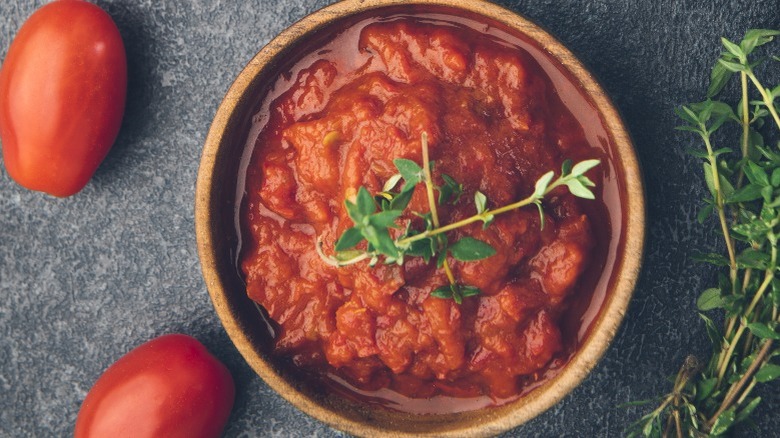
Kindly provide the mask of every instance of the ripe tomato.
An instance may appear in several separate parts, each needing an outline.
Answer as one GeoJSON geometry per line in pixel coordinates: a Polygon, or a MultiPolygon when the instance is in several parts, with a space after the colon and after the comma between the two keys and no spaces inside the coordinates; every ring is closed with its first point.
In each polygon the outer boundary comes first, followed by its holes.
{"type": "Polygon", "coordinates": [[[108,368],[97,381],[84,400],[77,418],[74,433],[75,438],[97,437],[132,437],[136,438],[153,437],[183,438],[218,437],[227,422],[234,400],[234,382],[227,368],[207,351],[194,337],[178,334],[160,336],[132,350],[108,368]]]}
{"type": "Polygon", "coordinates": [[[96,5],[80,0],[60,0],[43,6],[28,18],[13,41],[0,71],[0,135],[5,165],[11,177],[24,187],[62,197],[77,193],[84,187],[108,152],[119,131],[124,110],[127,84],[127,66],[125,50],[119,31],[110,16],[96,5]]]}

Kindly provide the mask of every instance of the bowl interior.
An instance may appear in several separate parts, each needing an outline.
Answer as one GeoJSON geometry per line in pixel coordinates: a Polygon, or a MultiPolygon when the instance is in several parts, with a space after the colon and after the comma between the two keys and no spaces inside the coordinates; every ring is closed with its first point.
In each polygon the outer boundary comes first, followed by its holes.
{"type": "Polygon", "coordinates": [[[515,427],[551,407],[580,382],[603,354],[620,324],[638,275],[644,237],[644,204],[639,169],[629,137],[617,112],[598,84],[573,55],[551,36],[534,24],[511,12],[483,1],[418,0],[413,2],[348,0],[333,5],[305,18],[288,29],[266,46],[245,68],[229,90],[216,115],[207,138],[201,161],[196,192],[196,233],[204,278],[216,310],[231,339],[252,368],[272,387],[289,401],[311,415],[339,429],[362,435],[394,434],[491,435],[515,427]],[[247,296],[238,266],[240,226],[237,219],[243,192],[243,178],[250,150],[252,118],[280,70],[319,38],[326,38],[334,28],[369,16],[397,13],[432,12],[492,21],[509,33],[522,36],[530,48],[546,54],[552,64],[561,69],[587,100],[604,129],[608,151],[619,191],[612,194],[619,203],[618,232],[611,253],[611,271],[602,304],[578,350],[561,371],[516,401],[499,407],[455,414],[435,415],[414,415],[384,410],[349,401],[317,386],[283,362],[270,359],[272,329],[261,316],[259,308],[247,296]]]}

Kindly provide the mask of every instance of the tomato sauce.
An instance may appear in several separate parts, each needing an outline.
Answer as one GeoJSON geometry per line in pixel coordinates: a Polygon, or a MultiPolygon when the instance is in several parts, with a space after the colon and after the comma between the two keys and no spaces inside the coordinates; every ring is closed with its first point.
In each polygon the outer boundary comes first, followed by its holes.
{"type": "MultiPolygon", "coordinates": [[[[265,309],[273,329],[275,354],[316,381],[348,397],[394,409],[422,413],[463,411],[512,401],[563,366],[576,349],[603,300],[616,219],[620,224],[620,213],[607,205],[618,192],[602,125],[587,116],[593,111],[565,76],[529,43],[483,23],[442,14],[366,18],[319,42],[288,66],[261,104],[250,139],[241,214],[241,267],[249,297],[265,309]],[[392,159],[405,158],[422,164],[421,135],[426,132],[437,184],[445,173],[465,187],[459,202],[439,207],[443,225],[475,214],[474,192],[485,193],[490,209],[530,196],[538,178],[551,169],[559,173],[563,160],[601,159],[603,165],[588,174],[596,183],[597,201],[581,200],[561,187],[544,199],[544,225],[533,206],[501,215],[485,230],[480,222],[448,233],[451,242],[468,235],[491,244],[497,254],[474,263],[448,259],[457,280],[480,289],[482,294],[464,299],[462,304],[431,296],[433,290],[448,283],[444,270],[419,258],[408,258],[403,266],[361,263],[339,268],[330,266],[317,255],[315,241],[322,241],[324,253],[333,254],[335,241],[352,223],[343,204],[363,185],[374,195],[396,171],[392,159]]],[[[429,212],[425,188],[420,184],[399,223],[422,227],[418,213],[429,212]]]]}

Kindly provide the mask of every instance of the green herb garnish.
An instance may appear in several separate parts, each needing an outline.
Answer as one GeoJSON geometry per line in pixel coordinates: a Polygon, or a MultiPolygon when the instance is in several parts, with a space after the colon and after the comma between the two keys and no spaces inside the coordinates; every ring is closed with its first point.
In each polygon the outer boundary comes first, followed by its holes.
{"type": "Polygon", "coordinates": [[[754,70],[765,60],[751,57],[755,49],[772,41],[780,32],[775,30],[749,30],[739,45],[723,38],[724,51],[713,68],[706,101],[681,107],[675,112],[685,122],[678,129],[696,134],[703,142],[704,150],[691,153],[703,159],[704,178],[711,196],[705,202],[698,219],[702,224],[714,213],[726,245],[726,255],[705,254],[699,260],[725,268],[716,287],[705,289],[696,304],[701,312],[720,309],[725,313],[725,326],[722,332],[709,317],[701,314],[713,348],[712,356],[705,365],[693,357],[688,357],[676,377],[671,394],[641,403],[658,403],[658,407],[628,428],[629,436],[717,436],[731,431],[736,424],[746,421],[762,400],[751,393],[757,385],[780,377],[780,366],[771,361],[780,354],[775,342],[780,339],[778,307],[780,303],[780,279],[776,278],[778,270],[778,238],[780,231],[780,151],[766,145],[763,133],[780,130],[777,101],[780,96],[780,86],[766,88],[757,77],[754,70]],[[716,149],[714,135],[726,122],[739,125],[739,154],[727,148],[716,149]],[[734,106],[714,99],[735,75],[740,78],[741,100],[734,106]]]}
{"type": "Polygon", "coordinates": [[[530,205],[538,207],[542,228],[544,224],[544,213],[542,202],[545,196],[557,187],[566,186],[572,194],[581,198],[595,199],[590,189],[596,185],[584,174],[601,162],[595,159],[583,161],[575,165],[568,159],[563,163],[561,175],[556,179],[553,171],[546,173],[536,182],[534,192],[526,198],[508,205],[492,209],[488,208],[488,198],[478,190],[474,195],[475,215],[447,225],[441,225],[437,207],[447,203],[454,204],[460,201],[465,187],[448,175],[440,174],[444,183],[441,187],[434,185],[432,176],[433,164],[429,159],[427,134],[423,133],[421,138],[423,162],[422,166],[409,159],[395,159],[394,164],[399,173],[386,180],[381,192],[374,196],[364,187],[360,187],[354,200],[346,199],[345,204],[348,214],[354,225],[343,233],[335,244],[335,255],[330,256],[323,254],[321,242],[317,241],[317,250],[321,257],[332,266],[344,266],[366,261],[372,266],[380,262],[402,265],[406,257],[421,257],[427,262],[435,259],[437,267],[443,268],[450,283],[431,291],[432,296],[445,299],[452,299],[459,304],[467,297],[478,295],[481,290],[472,286],[460,284],[456,279],[449,265],[448,256],[460,261],[476,261],[490,257],[496,253],[495,249],[487,243],[469,236],[450,242],[445,233],[475,222],[483,222],[483,227],[488,227],[497,215],[530,205]],[[409,224],[396,238],[391,237],[390,228],[401,229],[397,222],[406,209],[418,184],[424,184],[429,206],[428,213],[411,212],[422,219],[424,226],[421,230],[412,229],[409,224]],[[360,243],[365,243],[365,249],[355,249],[360,243]],[[403,179],[403,184],[399,191],[394,191],[403,179]]]}

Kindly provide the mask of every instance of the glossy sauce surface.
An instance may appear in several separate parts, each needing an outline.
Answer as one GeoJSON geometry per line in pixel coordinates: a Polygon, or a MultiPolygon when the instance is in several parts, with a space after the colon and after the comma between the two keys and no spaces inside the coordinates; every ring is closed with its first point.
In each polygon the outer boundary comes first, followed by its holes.
{"type": "MultiPolygon", "coordinates": [[[[514,400],[564,365],[580,343],[603,302],[621,228],[620,195],[605,132],[593,110],[565,74],[528,43],[491,26],[468,19],[434,14],[363,19],[313,48],[280,76],[255,119],[241,211],[241,265],[249,297],[264,307],[273,323],[276,355],[323,385],[348,397],[398,410],[425,413],[464,411],[514,400]],[[338,268],[326,265],[315,252],[315,240],[323,241],[325,253],[332,253],[335,240],[352,224],[343,205],[362,185],[375,194],[396,171],[391,160],[401,157],[421,163],[420,134],[427,132],[436,183],[445,173],[464,185],[465,193],[457,203],[440,207],[442,224],[474,215],[473,194],[478,190],[487,195],[489,208],[499,207],[530,195],[537,179],[549,170],[559,171],[563,160],[602,159],[602,166],[588,175],[597,183],[597,201],[580,200],[561,188],[546,198],[544,228],[534,207],[501,215],[485,230],[479,223],[448,233],[451,241],[467,235],[490,243],[498,254],[478,262],[449,261],[458,280],[481,289],[481,295],[465,299],[462,305],[429,294],[448,280],[442,270],[415,257],[402,266],[361,264],[338,268]]],[[[407,211],[429,212],[423,185],[417,188],[407,211]]],[[[420,228],[420,218],[407,212],[398,223],[420,228]]]]}

